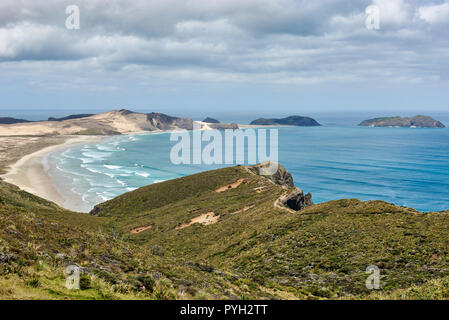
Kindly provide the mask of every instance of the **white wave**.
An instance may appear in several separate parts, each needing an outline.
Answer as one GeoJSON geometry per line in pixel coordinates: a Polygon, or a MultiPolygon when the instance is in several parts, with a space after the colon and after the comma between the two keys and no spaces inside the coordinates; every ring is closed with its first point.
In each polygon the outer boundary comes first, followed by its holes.
{"type": "Polygon", "coordinates": [[[97,173],[102,174],[102,172],[88,167],[86,165],[85,169],[93,173],[97,173]]]}
{"type": "Polygon", "coordinates": [[[111,146],[107,145],[96,145],[97,150],[101,151],[114,152],[118,151],[118,148],[116,146],[112,145],[111,146]]]}
{"type": "Polygon", "coordinates": [[[109,169],[114,170],[122,168],[121,166],[111,165],[104,165],[104,167],[109,169]]]}
{"type": "Polygon", "coordinates": [[[89,177],[89,176],[84,174],[68,170],[64,169],[57,165],[56,164],[56,169],[60,171],[64,174],[64,173],[66,174],[78,176],[82,177],[86,178],[84,177],[89,177]]]}
{"type": "Polygon", "coordinates": [[[96,161],[95,159],[89,158],[80,158],[80,160],[81,160],[83,164],[88,163],[92,163],[96,161]]]}
{"type": "Polygon", "coordinates": [[[103,160],[108,157],[112,155],[110,152],[102,152],[90,151],[86,151],[81,154],[84,156],[90,158],[101,160],[103,160]]]}
{"type": "Polygon", "coordinates": [[[96,192],[96,195],[102,199],[103,201],[107,201],[113,199],[107,196],[102,194],[103,193],[96,192]]]}
{"type": "Polygon", "coordinates": [[[151,175],[149,173],[143,172],[137,172],[134,174],[147,178],[151,175]]]}
{"type": "Polygon", "coordinates": [[[123,186],[126,186],[126,183],[118,179],[116,181],[123,186]]]}
{"type": "Polygon", "coordinates": [[[132,141],[138,141],[141,139],[136,137],[137,136],[129,136],[128,139],[132,141]]]}
{"type": "Polygon", "coordinates": [[[87,198],[89,195],[89,193],[87,192],[83,194],[81,198],[82,198],[82,201],[88,203],[87,198]]]}
{"type": "Polygon", "coordinates": [[[139,188],[133,187],[127,187],[126,190],[129,191],[133,191],[139,188]]]}
{"type": "Polygon", "coordinates": [[[60,157],[61,156],[64,158],[75,159],[79,159],[76,156],[72,155],[72,151],[73,151],[72,149],[68,149],[64,151],[65,152],[60,153],[60,157]]]}
{"type": "Polygon", "coordinates": [[[156,180],[152,183],[159,183],[164,182],[167,180],[156,180]]]}

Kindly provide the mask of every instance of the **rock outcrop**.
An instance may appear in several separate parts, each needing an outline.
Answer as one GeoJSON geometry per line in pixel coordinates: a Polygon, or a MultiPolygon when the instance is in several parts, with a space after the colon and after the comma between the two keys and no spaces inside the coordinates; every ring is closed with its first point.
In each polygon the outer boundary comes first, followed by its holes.
{"type": "Polygon", "coordinates": [[[312,196],[311,193],[304,194],[304,193],[301,189],[297,188],[296,187],[293,191],[282,197],[278,200],[281,204],[293,210],[298,211],[303,209],[314,204],[312,200],[312,196]]]}
{"type": "Polygon", "coordinates": [[[418,115],[413,117],[398,117],[400,116],[393,117],[387,117],[377,118],[366,120],[360,123],[359,126],[382,127],[398,127],[421,128],[445,128],[445,125],[442,123],[429,116],[418,115]]]}
{"type": "Polygon", "coordinates": [[[301,210],[309,206],[313,205],[312,196],[310,193],[306,194],[300,189],[294,186],[293,179],[290,173],[282,166],[274,162],[269,161],[248,167],[249,170],[255,174],[263,176],[269,179],[274,183],[281,186],[289,191],[278,199],[275,204],[275,206],[288,208],[297,211],[301,210]]]}
{"type": "Polygon", "coordinates": [[[293,179],[290,173],[282,166],[275,162],[268,161],[253,166],[247,167],[250,171],[258,175],[264,176],[269,179],[274,183],[279,185],[285,188],[290,188],[294,187],[293,179]]]}
{"type": "Polygon", "coordinates": [[[297,116],[290,116],[285,118],[279,119],[270,119],[260,118],[251,122],[250,125],[272,125],[276,126],[277,125],[300,126],[322,126],[314,119],[309,117],[297,116]]]}

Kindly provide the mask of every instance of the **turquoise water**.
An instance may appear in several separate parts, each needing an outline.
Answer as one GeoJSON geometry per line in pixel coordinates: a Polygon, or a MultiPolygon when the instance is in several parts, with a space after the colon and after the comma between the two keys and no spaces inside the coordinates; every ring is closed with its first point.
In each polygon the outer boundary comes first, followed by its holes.
{"type": "MultiPolygon", "coordinates": [[[[364,127],[297,127],[279,128],[279,162],[291,172],[296,185],[307,192],[312,192],[315,203],[344,198],[357,198],[363,200],[382,200],[426,211],[437,211],[449,209],[449,129],[370,128],[364,127]]],[[[142,186],[220,167],[216,165],[173,165],[170,160],[170,149],[176,143],[169,140],[170,133],[111,137],[98,143],[81,146],[74,146],[61,152],[50,154],[46,160],[46,166],[61,193],[76,195],[82,200],[82,206],[79,202],[66,204],[72,209],[87,211],[97,204],[142,186]]]]}

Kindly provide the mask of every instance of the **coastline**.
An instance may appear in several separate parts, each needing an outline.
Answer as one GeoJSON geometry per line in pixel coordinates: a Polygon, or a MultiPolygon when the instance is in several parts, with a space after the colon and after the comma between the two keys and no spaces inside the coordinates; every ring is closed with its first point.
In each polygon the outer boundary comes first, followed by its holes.
{"type": "Polygon", "coordinates": [[[1,175],[1,178],[6,182],[14,185],[25,191],[53,202],[63,207],[66,200],[56,189],[54,182],[44,168],[43,160],[45,156],[52,152],[59,151],[70,146],[80,144],[85,144],[99,141],[105,138],[105,136],[66,136],[67,139],[61,143],[49,146],[32,153],[27,154],[8,167],[5,174],[1,175]]]}
{"type": "MultiPolygon", "coordinates": [[[[23,139],[29,139],[31,143],[25,148],[19,149],[22,153],[17,159],[1,168],[3,172],[0,176],[3,181],[14,185],[25,191],[55,203],[60,206],[68,210],[83,212],[87,212],[84,207],[76,205],[83,200],[74,193],[60,185],[59,186],[51,175],[51,171],[55,168],[46,169],[44,164],[47,156],[52,153],[57,151],[61,151],[71,146],[76,145],[95,143],[111,137],[111,135],[87,135],[85,136],[73,135],[58,136],[57,140],[53,140],[42,146],[36,146],[36,142],[47,139],[54,138],[43,136],[24,136],[23,139]],[[26,152],[32,150],[29,154],[26,152]],[[34,148],[27,148],[30,146],[34,148]]],[[[164,133],[169,133],[177,130],[156,130],[152,131],[139,131],[127,133],[122,135],[142,135],[164,133]]],[[[0,136],[1,138],[10,139],[15,139],[11,136],[0,136]]],[[[201,130],[212,130],[207,126],[203,126],[201,130]]]]}

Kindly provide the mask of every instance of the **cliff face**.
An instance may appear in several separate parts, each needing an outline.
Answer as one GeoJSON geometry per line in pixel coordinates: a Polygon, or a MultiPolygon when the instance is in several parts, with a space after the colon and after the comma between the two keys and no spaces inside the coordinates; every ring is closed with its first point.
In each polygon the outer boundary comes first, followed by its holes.
{"type": "Polygon", "coordinates": [[[250,124],[253,125],[280,125],[301,126],[321,126],[316,120],[309,117],[297,116],[291,116],[286,118],[278,119],[270,119],[260,118],[251,122],[250,124]]]}
{"type": "Polygon", "coordinates": [[[413,117],[389,117],[377,118],[366,120],[360,123],[359,126],[384,127],[408,127],[413,128],[411,127],[422,128],[445,128],[445,125],[440,122],[429,116],[418,115],[413,117]]]}
{"type": "Polygon", "coordinates": [[[275,184],[280,186],[288,191],[276,200],[275,206],[280,207],[288,208],[295,211],[299,211],[305,208],[313,205],[312,197],[311,193],[305,194],[301,189],[294,187],[293,179],[290,173],[282,166],[276,163],[270,162],[265,162],[247,168],[255,174],[263,176],[269,179],[275,184]],[[268,168],[274,164],[277,168],[276,172],[271,174],[266,174],[268,168]]]}
{"type": "Polygon", "coordinates": [[[249,170],[254,173],[265,177],[284,188],[290,188],[294,187],[293,179],[290,173],[282,166],[276,163],[267,161],[269,162],[265,162],[252,166],[248,167],[249,170]],[[278,169],[273,173],[269,173],[270,166],[275,165],[278,169]]]}

